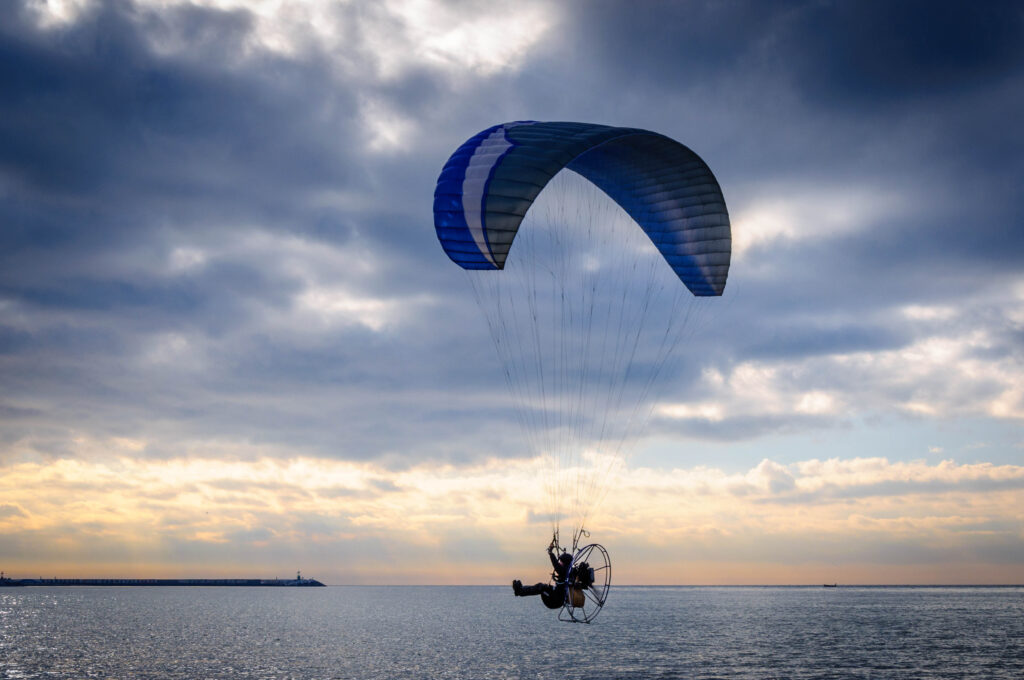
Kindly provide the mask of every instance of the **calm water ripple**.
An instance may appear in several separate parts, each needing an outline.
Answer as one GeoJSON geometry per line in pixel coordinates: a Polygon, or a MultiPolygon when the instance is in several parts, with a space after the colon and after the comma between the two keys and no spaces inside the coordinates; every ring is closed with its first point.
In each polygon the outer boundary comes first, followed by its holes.
{"type": "Polygon", "coordinates": [[[561,623],[535,599],[515,599],[507,587],[338,587],[310,589],[147,587],[113,588],[0,588],[0,678],[304,679],[483,678],[650,678],[739,679],[1024,678],[1024,588],[614,588],[608,607],[591,627],[561,623]]]}

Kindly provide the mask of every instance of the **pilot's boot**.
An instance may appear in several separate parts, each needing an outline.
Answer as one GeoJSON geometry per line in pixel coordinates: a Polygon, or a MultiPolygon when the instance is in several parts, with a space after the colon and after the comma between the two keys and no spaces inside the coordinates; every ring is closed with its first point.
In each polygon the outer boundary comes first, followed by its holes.
{"type": "Polygon", "coordinates": [[[522,586],[520,582],[519,587],[515,592],[516,596],[534,596],[539,595],[546,591],[549,587],[548,584],[540,583],[530,586],[522,586]]]}

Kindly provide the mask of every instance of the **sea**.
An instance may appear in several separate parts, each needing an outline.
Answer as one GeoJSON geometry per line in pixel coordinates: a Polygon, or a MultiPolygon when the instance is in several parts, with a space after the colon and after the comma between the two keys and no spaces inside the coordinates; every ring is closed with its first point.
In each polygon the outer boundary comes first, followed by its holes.
{"type": "Polygon", "coordinates": [[[337,586],[324,588],[163,587],[33,587],[0,589],[0,678],[291,679],[461,679],[692,678],[696,679],[827,678],[974,678],[1019,680],[1024,677],[1024,587],[613,587],[603,612],[589,625],[563,623],[536,598],[514,598],[510,587],[383,587],[337,586]]]}

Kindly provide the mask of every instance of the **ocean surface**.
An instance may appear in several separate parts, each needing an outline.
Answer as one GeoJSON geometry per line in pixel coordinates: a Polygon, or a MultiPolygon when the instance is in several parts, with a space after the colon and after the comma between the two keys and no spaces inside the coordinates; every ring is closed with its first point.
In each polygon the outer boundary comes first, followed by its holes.
{"type": "Polygon", "coordinates": [[[261,679],[402,678],[922,678],[1024,678],[1024,587],[613,587],[605,609],[592,625],[562,623],[535,598],[514,598],[509,587],[339,587],[317,588],[139,587],[57,587],[0,589],[0,678],[257,678],[261,679]]]}

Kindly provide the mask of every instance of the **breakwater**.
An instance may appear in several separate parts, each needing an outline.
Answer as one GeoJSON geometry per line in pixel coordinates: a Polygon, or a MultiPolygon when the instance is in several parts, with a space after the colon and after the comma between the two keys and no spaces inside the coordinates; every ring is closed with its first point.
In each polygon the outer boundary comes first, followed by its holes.
{"type": "Polygon", "coordinates": [[[0,581],[0,587],[79,586],[216,586],[247,587],[322,587],[326,585],[314,579],[303,578],[297,579],[156,579],[110,578],[103,579],[89,578],[81,578],[17,579],[5,578],[0,581]]]}

